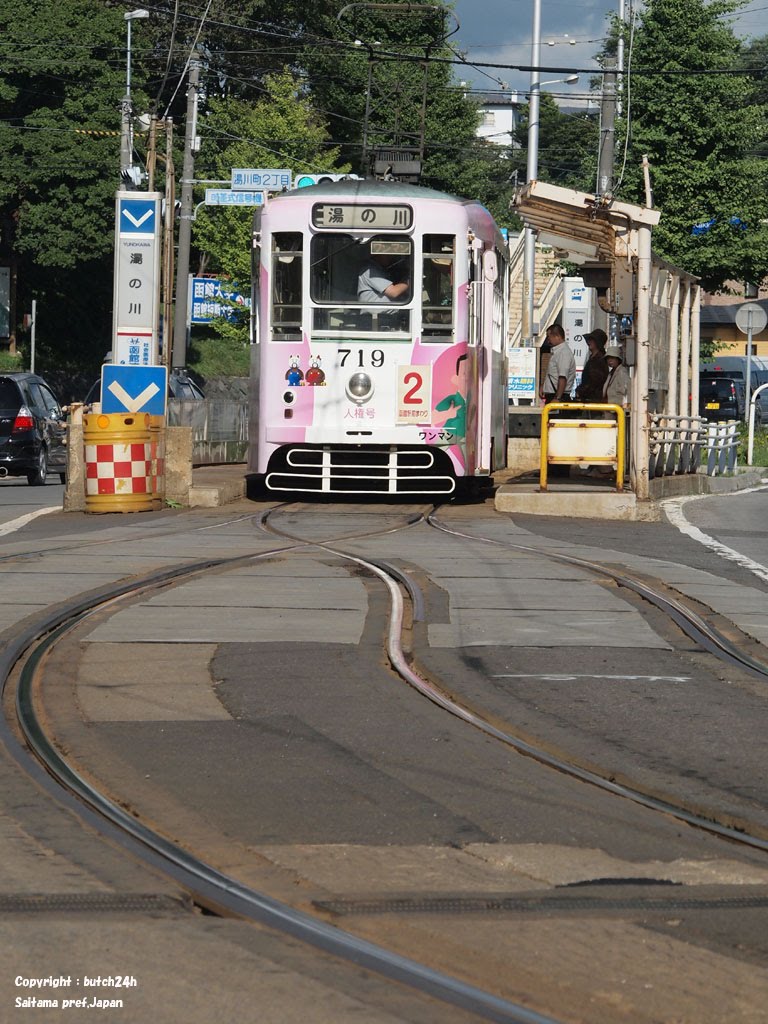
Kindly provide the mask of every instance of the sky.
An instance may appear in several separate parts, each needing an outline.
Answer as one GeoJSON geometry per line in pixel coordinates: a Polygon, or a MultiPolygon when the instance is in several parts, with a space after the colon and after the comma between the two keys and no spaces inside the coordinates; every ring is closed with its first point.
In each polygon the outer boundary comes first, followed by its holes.
{"type": "MultiPolygon", "coordinates": [[[[565,97],[584,98],[589,86],[589,74],[582,74],[578,83],[571,85],[556,84],[548,87],[542,83],[566,77],[564,72],[547,72],[546,67],[563,67],[599,70],[592,56],[599,50],[608,25],[607,14],[618,11],[618,0],[541,0],[541,73],[542,89],[556,94],[559,102],[569,102],[565,97]]],[[[531,66],[533,0],[455,0],[455,12],[460,24],[459,30],[450,41],[467,54],[467,60],[531,66]]],[[[500,89],[500,79],[512,90],[526,90],[530,83],[530,72],[488,68],[482,71],[456,67],[456,77],[470,83],[473,89],[500,89]]],[[[736,34],[743,37],[768,35],[768,0],[750,0],[734,23],[736,34]]],[[[625,8],[629,9],[629,0],[625,0],[625,8]]]]}

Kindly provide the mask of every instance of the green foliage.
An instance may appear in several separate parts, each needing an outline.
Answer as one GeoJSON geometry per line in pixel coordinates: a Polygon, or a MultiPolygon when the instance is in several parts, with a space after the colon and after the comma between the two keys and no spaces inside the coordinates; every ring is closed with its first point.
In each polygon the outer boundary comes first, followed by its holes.
{"type": "MultiPolygon", "coordinates": [[[[594,191],[596,177],[599,128],[596,119],[585,112],[579,114],[563,113],[549,94],[542,93],[540,98],[539,116],[538,178],[565,187],[588,191],[594,191]]],[[[511,151],[509,163],[521,182],[526,181],[528,148],[529,110],[527,104],[522,110],[519,124],[515,132],[515,140],[518,147],[511,151]]]]}
{"type": "Polygon", "coordinates": [[[396,4],[383,11],[365,13],[355,9],[337,21],[337,12],[345,6],[345,0],[330,0],[307,11],[308,27],[319,36],[339,39],[337,46],[318,41],[307,45],[303,57],[313,101],[327,115],[334,139],[340,141],[343,154],[356,172],[367,173],[369,168],[363,165],[362,147],[369,76],[371,85],[367,125],[367,146],[420,146],[422,98],[425,89],[423,184],[452,193],[476,198],[487,205],[502,224],[510,223],[511,169],[504,151],[475,137],[479,119],[477,105],[453,79],[451,65],[439,63],[424,64],[425,56],[454,56],[441,37],[451,24],[446,3],[428,13],[402,0],[403,14],[396,13],[396,4]],[[356,38],[364,44],[357,48],[349,44],[356,38]],[[370,53],[377,58],[369,64],[370,53]]]}
{"type": "Polygon", "coordinates": [[[20,371],[25,369],[27,364],[20,353],[13,355],[6,350],[0,352],[0,371],[20,371]]]}
{"type": "MultiPolygon", "coordinates": [[[[291,74],[285,72],[265,78],[263,95],[254,104],[238,98],[212,99],[206,116],[199,122],[203,145],[197,165],[197,176],[204,179],[224,180],[230,176],[232,167],[259,167],[286,166],[297,172],[319,170],[349,170],[348,166],[337,166],[339,149],[329,144],[327,128],[291,74]]],[[[253,209],[200,208],[194,226],[193,241],[201,256],[201,266],[213,269],[247,291],[250,283],[251,230],[253,209]]],[[[247,321],[233,323],[224,320],[215,322],[215,328],[222,337],[234,336],[244,343],[248,340],[247,321]]]]}
{"type": "Polygon", "coordinates": [[[0,14],[0,217],[1,228],[0,258],[16,262],[18,286],[17,322],[30,307],[31,296],[38,298],[38,356],[41,362],[100,361],[99,351],[108,349],[115,191],[118,181],[119,159],[120,101],[125,89],[125,31],[122,11],[108,6],[101,0],[4,0],[0,14]]]}
{"type": "Polygon", "coordinates": [[[244,345],[238,338],[204,337],[194,339],[187,352],[187,362],[189,367],[205,379],[220,376],[248,376],[249,372],[250,351],[248,345],[244,345]]]}
{"type": "MultiPolygon", "coordinates": [[[[742,5],[736,0],[649,0],[634,40],[631,103],[631,143],[620,196],[634,202],[643,202],[641,166],[643,153],[649,155],[655,204],[663,216],[654,233],[654,247],[660,256],[700,276],[705,287],[714,291],[727,279],[760,280],[768,270],[768,231],[759,221],[765,217],[765,194],[768,176],[765,164],[749,155],[766,135],[766,107],[755,102],[755,89],[751,78],[726,73],[740,63],[739,43],[726,19],[742,5]],[[712,71],[706,74],[641,74],[642,69],[665,69],[671,72],[700,70],[703,66],[712,71]],[[696,235],[691,232],[695,225],[713,221],[710,229],[696,235]]],[[[626,126],[616,133],[620,139],[626,126]]]]}
{"type": "MultiPolygon", "coordinates": [[[[756,427],[754,432],[753,455],[752,464],[756,466],[768,466],[768,427],[756,427]]],[[[737,451],[738,463],[743,466],[747,464],[748,448],[748,426],[742,422],[738,427],[739,437],[739,446],[737,451]]]]}

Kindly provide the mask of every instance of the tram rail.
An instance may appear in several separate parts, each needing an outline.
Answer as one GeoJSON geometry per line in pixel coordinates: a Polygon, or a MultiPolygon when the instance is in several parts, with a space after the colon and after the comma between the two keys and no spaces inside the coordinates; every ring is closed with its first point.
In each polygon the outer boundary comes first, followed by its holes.
{"type": "MultiPolygon", "coordinates": [[[[337,541],[312,542],[339,556],[367,566],[389,589],[392,610],[387,642],[388,656],[395,671],[421,694],[444,710],[541,764],[612,794],[625,798],[654,811],[671,816],[693,827],[763,852],[768,851],[768,830],[753,821],[722,821],[717,812],[703,813],[701,809],[685,806],[682,801],[649,792],[630,780],[618,782],[613,772],[600,772],[579,763],[566,752],[553,752],[545,742],[532,742],[518,733],[514,726],[479,706],[457,698],[418,665],[418,651],[407,656],[400,641],[404,627],[404,601],[397,583],[403,584],[408,592],[419,594],[413,621],[418,621],[424,604],[415,581],[405,582],[408,574],[388,563],[366,561],[332,546],[337,541]]],[[[673,598],[630,574],[588,559],[540,550],[534,546],[509,543],[453,529],[440,522],[434,510],[424,517],[430,527],[466,540],[478,541],[574,566],[608,579],[638,595],[663,612],[691,639],[716,658],[741,668],[757,678],[768,680],[768,666],[742,651],[701,616],[673,598]]],[[[271,517],[282,510],[282,506],[276,506],[260,517],[259,525],[265,529],[271,517]]],[[[269,525],[269,529],[277,536],[298,540],[297,536],[269,525]]]]}
{"type": "MultiPolygon", "coordinates": [[[[15,718],[25,743],[38,760],[35,771],[19,738],[4,716],[0,721],[0,742],[24,771],[32,773],[53,797],[65,802],[101,832],[117,840],[141,859],[164,872],[188,892],[193,902],[216,914],[233,915],[270,927],[438,1000],[466,1010],[481,1019],[508,1024],[559,1024],[555,1019],[515,1003],[352,934],[244,884],[198,858],[147,825],[94,785],[58,750],[38,714],[36,696],[39,673],[56,644],[91,615],[161,588],[206,573],[234,567],[287,550],[280,548],[252,555],[202,561],[151,574],[144,578],[101,589],[99,593],[67,602],[42,616],[19,632],[0,654],[0,690],[4,699],[12,674],[19,668],[15,696],[15,718]]],[[[373,563],[354,559],[382,579],[390,579],[385,570],[373,563]]]]}
{"type": "MultiPolygon", "coordinates": [[[[408,529],[421,522],[455,536],[559,561],[610,579],[657,607],[708,652],[763,679],[768,678],[768,667],[742,651],[701,615],[631,574],[578,557],[542,551],[533,546],[501,541],[456,529],[441,521],[435,506],[389,518],[384,529],[368,529],[327,538],[301,536],[280,527],[274,520],[295,506],[285,502],[249,519],[287,543],[262,552],[190,563],[108,587],[71,601],[33,620],[0,651],[0,677],[4,689],[16,667],[21,664],[16,695],[16,715],[26,743],[33,750],[48,778],[48,789],[60,799],[62,786],[80,809],[121,842],[175,879],[200,905],[220,914],[231,914],[265,924],[448,1003],[468,1009],[483,1019],[541,1024],[552,1019],[361,938],[239,882],[165,838],[89,783],[64,757],[47,734],[36,709],[36,692],[41,671],[55,646],[90,615],[206,573],[220,572],[301,547],[315,547],[348,561],[378,578],[391,598],[385,647],[393,669],[422,695],[449,713],[542,765],[710,833],[760,851],[768,850],[768,837],[760,826],[747,822],[735,824],[693,810],[671,796],[666,799],[592,769],[516,733],[514,724],[455,696],[419,667],[418,654],[402,640],[411,623],[425,621],[424,599],[418,584],[406,570],[381,559],[364,558],[343,549],[346,542],[408,529]]],[[[22,766],[30,760],[12,728],[3,720],[0,738],[22,766]]]]}

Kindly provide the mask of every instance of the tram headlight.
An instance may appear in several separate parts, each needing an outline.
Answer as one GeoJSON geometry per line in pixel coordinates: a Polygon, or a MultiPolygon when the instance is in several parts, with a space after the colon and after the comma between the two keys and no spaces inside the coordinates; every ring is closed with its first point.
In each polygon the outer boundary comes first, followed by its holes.
{"type": "Polygon", "coordinates": [[[363,372],[356,372],[349,379],[346,386],[346,393],[351,400],[358,404],[362,404],[368,401],[373,395],[374,389],[373,381],[367,373],[363,372]]]}

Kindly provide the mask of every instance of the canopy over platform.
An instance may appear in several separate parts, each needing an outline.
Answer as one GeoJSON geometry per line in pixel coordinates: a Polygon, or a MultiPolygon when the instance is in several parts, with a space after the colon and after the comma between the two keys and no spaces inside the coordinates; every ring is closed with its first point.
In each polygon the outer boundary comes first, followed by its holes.
{"type": "Polygon", "coordinates": [[[533,180],[518,189],[514,202],[516,211],[542,244],[552,246],[556,257],[579,265],[585,285],[596,288],[600,308],[630,325],[621,332],[626,364],[632,367],[631,438],[631,481],[638,498],[647,498],[651,416],[685,417],[698,416],[700,290],[697,277],[652,255],[651,234],[663,214],[653,209],[533,180]]]}
{"type": "Polygon", "coordinates": [[[588,260],[603,262],[619,257],[637,256],[637,228],[641,226],[652,227],[659,223],[659,211],[556,186],[542,181],[533,181],[519,188],[514,199],[516,210],[527,226],[536,231],[539,242],[552,246],[556,254],[575,263],[583,263],[588,260]]]}

